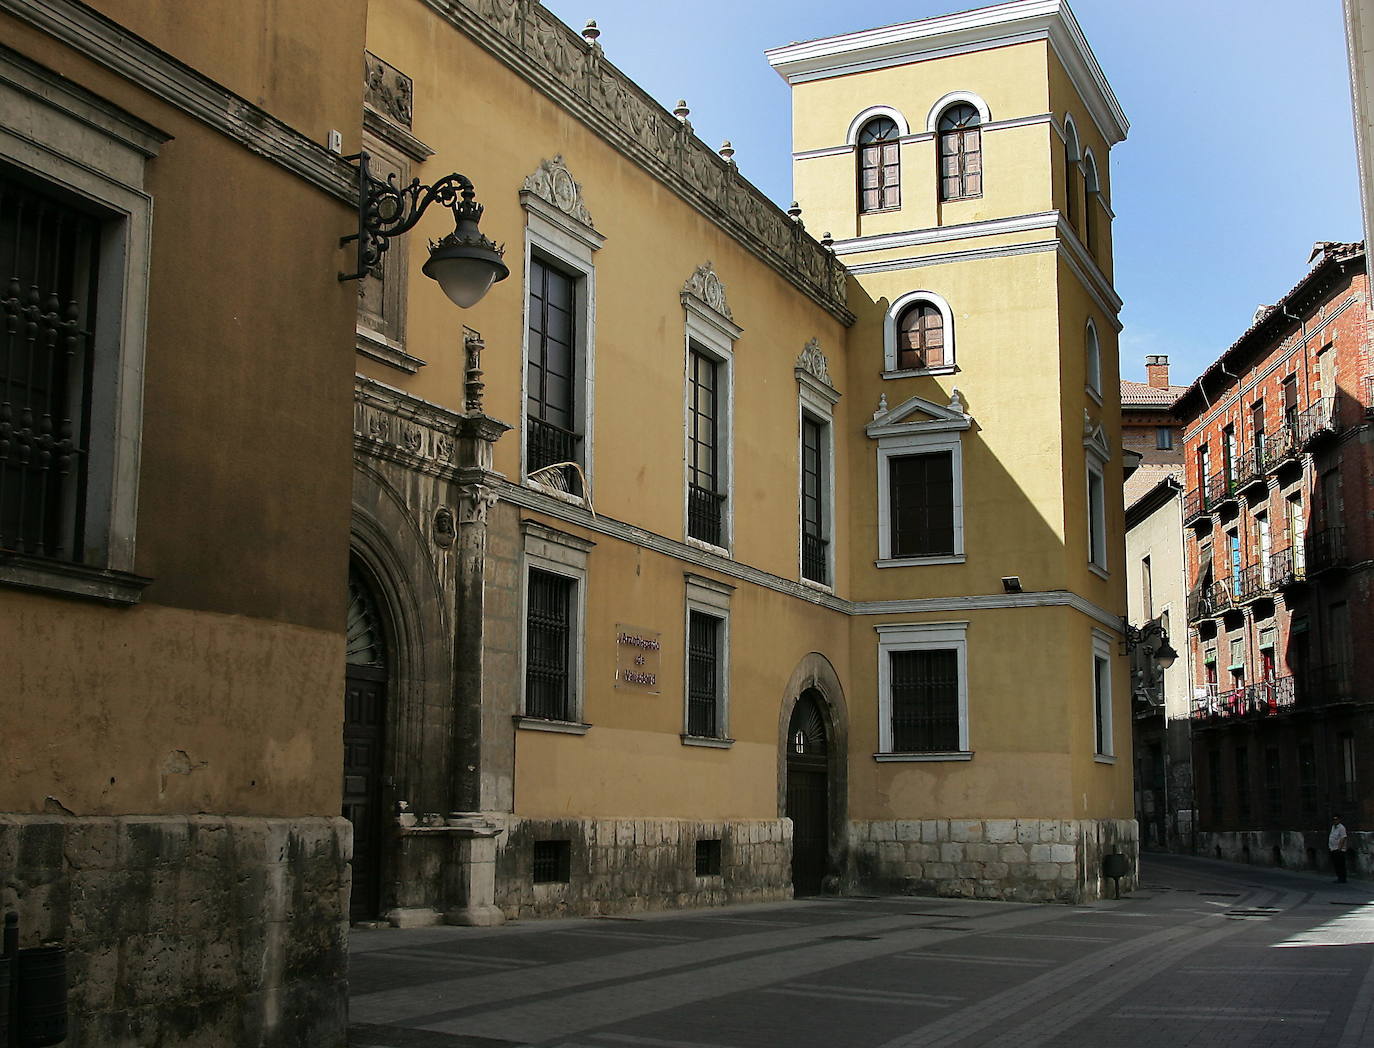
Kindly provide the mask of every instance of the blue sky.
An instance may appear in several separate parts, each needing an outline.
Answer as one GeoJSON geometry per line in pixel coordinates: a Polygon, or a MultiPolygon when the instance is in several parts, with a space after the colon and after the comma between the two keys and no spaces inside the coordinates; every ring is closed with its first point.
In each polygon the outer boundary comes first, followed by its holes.
{"type": "MultiPolygon", "coordinates": [[[[1123,299],[1122,377],[1143,380],[1145,354],[1169,354],[1173,383],[1188,383],[1247,327],[1257,305],[1274,302],[1302,276],[1313,241],[1361,239],[1358,184],[1340,0],[1073,0],[1071,5],[1131,124],[1129,140],[1112,150],[1117,288],[1123,299]]],[[[687,5],[639,0],[546,0],[543,5],[576,30],[595,17],[607,57],[668,109],[685,97],[697,135],[714,147],[729,138],[742,172],[784,208],[791,200],[790,100],[787,85],[768,67],[763,50],[785,43],[922,18],[974,6],[954,0],[872,0],[861,8],[825,0],[703,0],[687,5]]]]}

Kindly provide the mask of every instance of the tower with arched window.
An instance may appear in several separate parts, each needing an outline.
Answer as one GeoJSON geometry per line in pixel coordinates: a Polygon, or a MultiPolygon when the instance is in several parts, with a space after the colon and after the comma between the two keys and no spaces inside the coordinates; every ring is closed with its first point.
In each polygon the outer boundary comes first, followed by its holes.
{"type": "Polygon", "coordinates": [[[1125,596],[1117,358],[1120,301],[1113,287],[1110,149],[1126,136],[1127,122],[1067,3],[1017,0],[997,6],[776,48],[767,57],[793,89],[794,193],[809,229],[826,233],[860,289],[849,298],[858,319],[845,346],[851,397],[873,415],[864,432],[844,451],[851,470],[854,595],[872,627],[856,632],[854,694],[873,696],[852,706],[851,737],[872,739],[872,767],[851,777],[874,788],[850,794],[850,819],[871,827],[859,851],[889,878],[934,882],[958,872],[894,861],[903,826],[949,826],[950,845],[1017,843],[1035,825],[1047,877],[1069,876],[1072,862],[1093,877],[1104,851],[1134,852],[1128,673],[1120,635],[1125,596]]]}

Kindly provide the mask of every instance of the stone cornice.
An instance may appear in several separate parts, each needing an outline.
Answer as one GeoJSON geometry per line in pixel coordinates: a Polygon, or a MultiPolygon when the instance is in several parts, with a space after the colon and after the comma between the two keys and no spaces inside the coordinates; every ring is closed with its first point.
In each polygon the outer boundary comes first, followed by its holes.
{"type": "Polygon", "coordinates": [[[846,270],[831,253],[738,173],[738,169],[693,135],[689,124],[668,112],[605,58],[598,44],[585,41],[534,0],[420,0],[427,8],[472,39],[709,218],[843,324],[851,325],[855,318],[846,305],[846,270]]]}

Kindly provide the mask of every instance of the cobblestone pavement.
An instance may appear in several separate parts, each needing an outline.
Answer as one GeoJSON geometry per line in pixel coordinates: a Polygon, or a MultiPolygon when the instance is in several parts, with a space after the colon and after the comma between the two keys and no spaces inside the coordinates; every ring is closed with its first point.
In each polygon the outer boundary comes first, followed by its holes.
{"type": "Polygon", "coordinates": [[[1143,863],[1142,888],[1120,900],[1075,907],[906,897],[837,898],[614,918],[523,922],[496,929],[447,928],[357,931],[352,935],[350,1045],[356,1048],[835,1048],[1040,1048],[1050,1046],[1233,1046],[1363,1048],[1374,1046],[1374,882],[1334,885],[1324,878],[1190,858],[1150,856],[1143,863]]]}

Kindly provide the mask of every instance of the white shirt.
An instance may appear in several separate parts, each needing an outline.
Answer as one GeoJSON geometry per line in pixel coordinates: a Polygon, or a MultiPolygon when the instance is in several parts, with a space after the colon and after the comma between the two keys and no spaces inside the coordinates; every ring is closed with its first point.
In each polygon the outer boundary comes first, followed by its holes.
{"type": "Polygon", "coordinates": [[[1329,835],[1329,850],[1333,851],[1344,850],[1344,846],[1347,835],[1347,832],[1343,824],[1339,822],[1333,826],[1329,835]]]}

